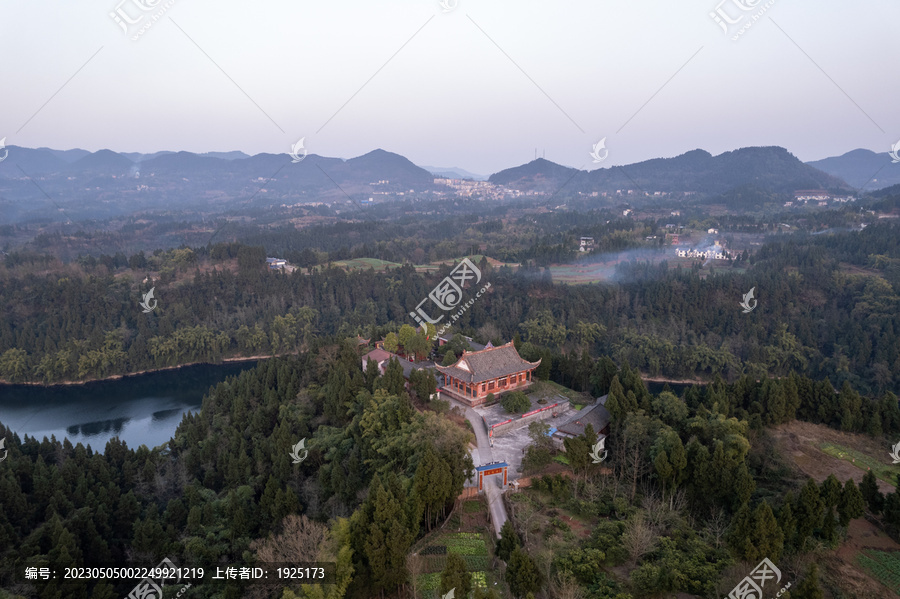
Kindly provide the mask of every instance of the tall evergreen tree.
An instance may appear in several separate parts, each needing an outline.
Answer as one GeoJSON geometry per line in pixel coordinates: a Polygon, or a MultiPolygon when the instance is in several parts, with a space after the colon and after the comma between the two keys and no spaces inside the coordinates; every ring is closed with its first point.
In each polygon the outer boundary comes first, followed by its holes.
{"type": "Polygon", "coordinates": [[[841,496],[838,507],[841,527],[847,527],[850,521],[863,515],[865,508],[865,503],[862,494],[852,479],[848,479],[841,493],[841,496]]]}
{"type": "Polygon", "coordinates": [[[466,562],[462,556],[452,552],[447,555],[445,567],[440,576],[440,591],[442,595],[448,593],[451,589],[455,589],[454,596],[457,599],[467,599],[472,589],[472,577],[468,570],[466,562]]]}
{"type": "Polygon", "coordinates": [[[534,559],[521,547],[516,547],[511,554],[506,571],[505,578],[513,597],[524,597],[530,593],[537,593],[544,584],[543,575],[534,559]]]}
{"type": "Polygon", "coordinates": [[[860,485],[859,489],[869,509],[872,513],[877,515],[883,510],[884,504],[884,496],[879,490],[876,476],[872,470],[867,470],[860,485]]]}

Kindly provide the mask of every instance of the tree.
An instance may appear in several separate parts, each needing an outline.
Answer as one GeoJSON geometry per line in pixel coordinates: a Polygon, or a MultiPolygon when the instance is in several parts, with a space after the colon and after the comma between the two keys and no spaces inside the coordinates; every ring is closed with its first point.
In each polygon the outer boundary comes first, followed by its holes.
{"type": "Polygon", "coordinates": [[[455,364],[458,358],[452,350],[447,350],[445,354],[441,364],[443,367],[447,367],[451,366],[455,364]]]}
{"type": "Polygon", "coordinates": [[[291,514],[284,518],[280,527],[281,531],[278,535],[270,534],[267,540],[259,539],[251,543],[250,547],[257,550],[257,556],[260,561],[271,563],[291,563],[299,561],[314,561],[326,536],[327,529],[325,525],[308,519],[306,515],[299,515],[291,514]]]}
{"type": "Polygon", "coordinates": [[[405,353],[409,354],[410,352],[409,346],[413,338],[416,337],[416,329],[407,323],[401,326],[397,336],[399,343],[403,348],[405,353]]]}
{"type": "Polygon", "coordinates": [[[778,561],[783,553],[784,535],[767,501],[762,501],[753,512],[753,523],[750,541],[756,552],[752,555],[748,555],[744,558],[752,562],[767,557],[774,561],[778,561]]]}
{"type": "Polygon", "coordinates": [[[524,597],[529,593],[537,593],[543,585],[543,575],[534,559],[521,547],[516,547],[511,554],[506,571],[505,578],[513,597],[524,597]]]}
{"type": "Polygon", "coordinates": [[[522,391],[513,391],[505,394],[501,400],[501,404],[505,411],[511,413],[524,413],[531,407],[531,403],[527,396],[522,391]]]}
{"type": "Polygon", "coordinates": [[[421,502],[421,506],[424,510],[426,528],[430,531],[436,517],[442,513],[445,506],[453,499],[452,476],[449,464],[445,461],[438,458],[431,446],[426,446],[425,452],[419,463],[415,473],[413,487],[416,498],[421,502]]]}
{"type": "Polygon", "coordinates": [[[375,385],[376,389],[383,389],[390,395],[397,395],[395,396],[405,395],[405,386],[406,382],[403,373],[403,369],[399,362],[396,358],[391,358],[386,367],[384,375],[376,381],[375,385]]]}
{"type": "Polygon", "coordinates": [[[865,507],[865,502],[861,492],[852,479],[848,479],[842,491],[838,507],[840,522],[841,527],[847,527],[850,521],[863,515],[865,507]]]}
{"type": "Polygon", "coordinates": [[[653,529],[646,521],[643,514],[639,512],[633,516],[626,524],[625,532],[622,535],[621,540],[623,547],[627,550],[632,561],[632,565],[636,565],[641,558],[652,550],[656,544],[659,537],[653,529]]]}
{"type": "Polygon", "coordinates": [[[784,544],[785,548],[793,548],[794,546],[797,524],[793,511],[793,494],[789,491],[778,514],[778,523],[784,535],[784,544]]]}
{"type": "Polygon", "coordinates": [[[501,528],[501,535],[496,544],[496,553],[498,557],[504,561],[508,562],[511,554],[515,548],[521,546],[521,541],[513,526],[512,521],[507,519],[501,528]]]}
{"type": "Polygon", "coordinates": [[[393,332],[389,332],[385,337],[383,346],[385,350],[389,352],[394,353],[398,350],[399,346],[399,340],[397,334],[393,332]]]}
{"type": "Polygon", "coordinates": [[[823,599],[824,594],[819,584],[818,577],[818,567],[814,562],[809,568],[804,578],[790,593],[791,599],[823,599]]]}
{"type": "Polygon", "coordinates": [[[463,599],[467,598],[472,589],[472,580],[471,575],[468,571],[466,562],[462,556],[452,552],[447,555],[445,567],[440,576],[440,591],[442,595],[448,593],[451,589],[455,589],[454,596],[463,599]]]}
{"type": "Polygon", "coordinates": [[[532,444],[527,447],[525,457],[522,463],[523,470],[530,471],[537,470],[544,467],[552,461],[553,453],[553,443],[548,435],[550,428],[548,424],[542,421],[536,421],[530,423],[528,427],[529,431],[529,436],[532,440],[532,444]]]}
{"type": "Polygon", "coordinates": [[[819,490],[814,480],[810,478],[802,489],[797,501],[796,512],[798,524],[797,537],[797,549],[802,550],[804,543],[808,537],[812,536],[813,531],[822,524],[825,510],[824,503],[821,499],[819,490]]]}
{"type": "Polygon", "coordinates": [[[874,514],[879,514],[883,510],[884,504],[884,496],[879,490],[876,476],[872,470],[867,470],[860,485],[859,489],[870,511],[874,514]]]}
{"type": "Polygon", "coordinates": [[[826,508],[837,506],[840,499],[842,488],[840,483],[834,474],[830,474],[822,484],[820,488],[820,494],[826,508]]]}
{"type": "Polygon", "coordinates": [[[437,381],[432,371],[421,369],[416,369],[411,372],[409,382],[410,387],[415,393],[420,400],[429,400],[432,394],[434,394],[437,388],[437,381]]]}

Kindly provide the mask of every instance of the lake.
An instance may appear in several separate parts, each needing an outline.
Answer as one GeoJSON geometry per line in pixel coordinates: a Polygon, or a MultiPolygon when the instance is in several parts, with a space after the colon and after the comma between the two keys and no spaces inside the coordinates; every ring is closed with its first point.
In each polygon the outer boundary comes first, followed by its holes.
{"type": "Polygon", "coordinates": [[[0,423],[10,428],[22,438],[27,434],[40,440],[53,435],[60,441],[67,437],[73,445],[80,442],[102,453],[108,440],[117,436],[133,449],[143,444],[151,448],[167,442],[173,435],[185,412],[200,410],[202,399],[211,387],[231,376],[254,367],[257,361],[223,363],[219,365],[203,364],[103,381],[95,381],[79,385],[34,386],[30,385],[0,385],[0,423]]]}

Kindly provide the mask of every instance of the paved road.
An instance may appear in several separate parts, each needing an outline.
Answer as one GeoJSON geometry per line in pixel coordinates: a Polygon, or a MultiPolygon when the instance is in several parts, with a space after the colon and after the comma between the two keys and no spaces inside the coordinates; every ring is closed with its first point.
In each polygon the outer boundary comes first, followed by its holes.
{"type": "MultiPolygon", "coordinates": [[[[451,404],[465,410],[465,416],[471,424],[476,436],[477,456],[473,456],[476,466],[494,462],[492,449],[481,416],[471,408],[465,406],[459,402],[451,399],[451,404]]],[[[501,527],[509,519],[502,497],[502,479],[498,476],[492,476],[484,479],[484,489],[496,535],[499,539],[501,527]]]]}

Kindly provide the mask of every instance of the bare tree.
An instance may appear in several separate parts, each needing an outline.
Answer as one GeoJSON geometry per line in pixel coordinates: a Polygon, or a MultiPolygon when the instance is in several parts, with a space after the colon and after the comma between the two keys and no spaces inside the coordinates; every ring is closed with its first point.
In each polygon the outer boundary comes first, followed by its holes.
{"type": "Polygon", "coordinates": [[[584,591],[570,572],[563,570],[557,574],[552,583],[550,591],[554,599],[583,599],[585,595],[584,591]]]}
{"type": "Polygon", "coordinates": [[[704,535],[716,548],[720,547],[728,530],[729,520],[725,511],[720,507],[716,507],[704,528],[704,535]]]}
{"type": "Polygon", "coordinates": [[[417,586],[419,577],[425,573],[426,565],[426,558],[414,552],[407,557],[407,568],[410,574],[411,588],[411,595],[412,599],[418,599],[419,595],[417,586]]]}
{"type": "Polygon", "coordinates": [[[636,565],[640,558],[652,551],[655,546],[658,539],[658,535],[651,525],[646,522],[644,514],[638,511],[626,524],[626,529],[622,536],[623,547],[628,551],[632,559],[632,565],[636,565]]]}
{"type": "Polygon", "coordinates": [[[282,520],[281,533],[277,535],[270,535],[267,540],[257,539],[251,543],[250,548],[257,550],[257,555],[260,561],[270,563],[283,563],[315,561],[326,535],[327,529],[325,525],[310,520],[304,515],[299,516],[291,514],[282,520]]]}

